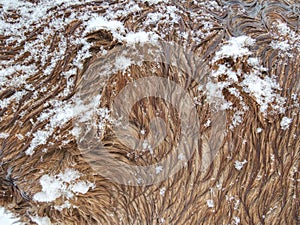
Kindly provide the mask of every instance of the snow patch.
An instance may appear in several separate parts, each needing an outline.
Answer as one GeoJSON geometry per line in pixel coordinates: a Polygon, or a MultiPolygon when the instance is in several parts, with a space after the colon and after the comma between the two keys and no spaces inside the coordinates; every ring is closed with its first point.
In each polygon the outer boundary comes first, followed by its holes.
{"type": "Polygon", "coordinates": [[[42,191],[35,194],[33,197],[34,200],[40,202],[51,202],[63,196],[69,199],[73,197],[74,195],[79,193],[84,194],[91,188],[95,188],[95,184],[88,181],[76,181],[82,176],[79,172],[73,169],[67,168],[64,173],[59,173],[58,175],[52,176],[47,174],[42,176],[40,179],[40,183],[42,187],[42,191]]]}
{"type": "Polygon", "coordinates": [[[274,105],[273,109],[278,109],[281,113],[285,111],[284,110],[282,106],[284,104],[285,100],[285,99],[275,92],[278,90],[280,90],[280,88],[277,82],[272,78],[267,76],[264,78],[259,77],[259,71],[255,71],[247,75],[245,75],[245,77],[241,84],[243,86],[243,90],[247,93],[248,93],[255,97],[255,98],[257,102],[260,106],[260,112],[261,112],[266,115],[267,111],[269,105],[277,101],[277,105],[274,105]]]}
{"type": "Polygon", "coordinates": [[[288,44],[288,40],[282,41],[275,41],[273,40],[270,45],[272,45],[270,46],[274,49],[279,49],[285,51],[289,51],[287,50],[291,49],[291,47],[289,43],[288,44]]]}
{"type": "Polygon", "coordinates": [[[274,39],[270,44],[271,47],[280,51],[278,55],[283,56],[292,57],[293,55],[291,51],[293,49],[300,50],[300,35],[293,30],[289,28],[287,24],[278,20],[272,24],[273,26],[272,28],[275,30],[272,36],[273,36],[274,39]]]}
{"type": "Polygon", "coordinates": [[[49,111],[47,115],[42,114],[38,119],[41,120],[48,118],[48,116],[52,115],[49,122],[43,130],[39,130],[33,134],[33,138],[28,148],[25,153],[28,155],[33,155],[35,150],[38,146],[46,144],[48,139],[54,132],[56,128],[63,127],[67,122],[76,117],[80,117],[80,121],[85,121],[90,118],[90,114],[94,111],[91,111],[99,104],[99,100],[100,96],[96,96],[88,105],[84,105],[78,98],[77,101],[74,100],[75,103],[71,102],[54,102],[54,108],[49,111]]]}
{"type": "Polygon", "coordinates": [[[108,20],[105,18],[101,16],[100,16],[90,19],[86,24],[86,28],[84,33],[86,34],[91,32],[103,29],[111,32],[115,38],[120,39],[122,39],[122,34],[124,34],[125,30],[125,28],[122,22],[115,20],[108,20]]]}
{"type": "Polygon", "coordinates": [[[283,117],[280,123],[281,129],[285,130],[289,128],[290,124],[292,123],[292,119],[287,117],[283,117]]]}
{"type": "Polygon", "coordinates": [[[247,46],[249,46],[253,45],[255,42],[255,40],[247,36],[243,35],[243,36],[236,37],[232,37],[232,38],[228,40],[227,44],[223,45],[219,51],[216,54],[213,60],[213,62],[215,62],[220,59],[223,58],[232,58],[235,60],[239,57],[240,57],[252,54],[251,53],[247,46]]]}
{"type": "Polygon", "coordinates": [[[90,188],[95,188],[95,185],[89,182],[85,181],[81,181],[79,182],[74,184],[70,186],[70,189],[75,193],[86,194],[90,188]]]}
{"type": "Polygon", "coordinates": [[[19,221],[19,219],[15,217],[16,216],[4,208],[2,207],[0,207],[0,224],[7,225],[23,225],[23,223],[17,221],[19,221]]]}
{"type": "Polygon", "coordinates": [[[118,57],[115,60],[115,64],[116,70],[120,70],[124,71],[131,66],[133,62],[132,62],[130,58],[126,58],[126,57],[122,55],[118,57]]]}
{"type": "Polygon", "coordinates": [[[46,217],[31,216],[31,218],[30,216],[31,220],[39,225],[52,225],[51,220],[50,221],[49,217],[45,216],[46,217]]]}
{"type": "Polygon", "coordinates": [[[11,96],[8,98],[6,98],[2,100],[0,100],[0,108],[4,109],[5,108],[14,101],[18,103],[27,92],[28,91],[23,90],[21,91],[19,91],[15,93],[11,96]]]}
{"type": "Polygon", "coordinates": [[[279,94],[281,89],[275,78],[267,74],[268,70],[261,65],[259,58],[253,57],[250,48],[256,41],[250,37],[242,35],[244,36],[233,37],[223,44],[220,49],[215,55],[211,61],[211,65],[213,69],[204,90],[208,103],[219,110],[233,110],[232,122],[229,127],[232,131],[237,126],[243,122],[244,116],[249,109],[249,107],[244,100],[244,94],[246,94],[256,101],[263,116],[266,116],[270,113],[285,113],[285,107],[284,107],[286,99],[279,94]],[[223,94],[225,90],[238,99],[235,105],[223,94]],[[250,70],[244,71],[243,67],[244,63],[250,70]]]}
{"type": "Polygon", "coordinates": [[[139,43],[143,44],[148,42],[152,43],[156,43],[159,37],[158,35],[152,32],[139,31],[139,32],[134,33],[132,32],[128,33],[124,39],[127,43],[128,45],[132,45],[138,43],[139,43]]]}
{"type": "Polygon", "coordinates": [[[93,18],[86,22],[86,28],[84,32],[86,34],[102,29],[110,31],[112,33],[113,37],[121,41],[125,41],[129,46],[134,44],[139,43],[143,44],[147,42],[156,43],[159,37],[158,35],[153,32],[138,31],[136,32],[128,32],[125,28],[123,23],[119,21],[111,19],[110,20],[100,16],[93,18]]]}

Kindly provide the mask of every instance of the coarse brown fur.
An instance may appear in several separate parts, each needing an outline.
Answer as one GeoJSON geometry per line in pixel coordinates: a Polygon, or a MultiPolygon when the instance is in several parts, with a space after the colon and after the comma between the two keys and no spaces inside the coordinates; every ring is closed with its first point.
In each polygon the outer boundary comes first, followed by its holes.
{"type": "MultiPolygon", "coordinates": [[[[1,110],[1,132],[10,133],[9,137],[0,140],[0,204],[18,215],[28,224],[33,224],[30,216],[48,216],[53,224],[162,224],[215,224],[232,224],[235,217],[239,217],[242,224],[300,224],[299,164],[300,160],[299,111],[291,97],[291,93],[299,93],[300,59],[299,50],[294,50],[293,57],[280,57],[277,50],[268,47],[271,41],[271,23],[277,20],[286,21],[295,32],[299,33],[299,15],[294,15],[288,6],[294,2],[279,1],[281,3],[267,5],[262,12],[252,17],[238,10],[243,5],[249,12],[255,5],[247,1],[240,5],[232,3],[226,14],[219,15],[215,12],[206,12],[212,16],[214,24],[214,32],[198,46],[192,42],[182,43],[180,37],[170,31],[164,40],[171,40],[190,49],[208,62],[223,42],[231,37],[245,34],[256,39],[256,43],[251,48],[261,60],[262,65],[269,69],[269,74],[277,74],[277,80],[282,88],[281,95],[287,98],[287,110],[285,115],[294,118],[288,130],[282,130],[280,126],[281,114],[271,114],[264,118],[259,111],[259,105],[248,95],[244,94],[244,100],[251,109],[245,113],[243,123],[227,133],[213,162],[205,172],[199,170],[204,151],[210,148],[210,143],[205,142],[205,136],[224,134],[211,133],[213,128],[202,126],[210,116],[209,106],[200,95],[199,101],[203,103],[197,106],[197,110],[201,124],[199,133],[201,137],[198,149],[185,167],[168,179],[160,183],[147,186],[129,186],[117,184],[95,173],[79,151],[75,138],[68,133],[73,127],[72,120],[59,129],[61,136],[67,136],[71,140],[66,146],[52,137],[48,142],[53,142],[45,153],[41,145],[31,157],[24,154],[30,143],[30,136],[20,140],[14,136],[18,133],[25,134],[29,131],[33,132],[45,126],[48,121],[32,124],[29,119],[35,120],[44,107],[43,102],[58,95],[67,84],[59,75],[71,62],[74,52],[78,51],[77,46],[68,46],[68,54],[58,62],[52,74],[47,77],[41,75],[31,78],[30,83],[34,86],[42,83],[50,91],[34,100],[28,95],[23,97],[15,114],[10,107],[1,110]],[[85,179],[95,183],[96,187],[85,194],[69,199],[70,203],[77,207],[57,211],[53,206],[63,204],[63,198],[49,203],[35,202],[32,196],[41,190],[39,179],[43,174],[56,174],[71,166],[82,173],[85,179]],[[233,167],[235,160],[248,160],[242,170],[238,171],[233,167]],[[215,202],[213,209],[207,206],[207,199],[211,199],[215,202]],[[160,193],[162,187],[167,188],[163,197],[160,193]],[[261,133],[255,133],[258,127],[264,128],[261,133]],[[51,84],[59,84],[56,88],[51,90],[51,84]],[[25,115],[21,119],[19,114],[25,110],[25,115]]],[[[161,99],[153,97],[144,99],[133,107],[130,120],[131,124],[128,133],[139,138],[140,127],[147,127],[151,118],[161,112],[160,117],[167,122],[167,135],[162,144],[154,152],[154,156],[147,153],[136,154],[127,157],[131,150],[115,137],[111,127],[107,126],[101,138],[105,148],[117,158],[130,164],[142,165],[156,162],[172,151],[180,134],[179,118],[175,109],[167,102],[161,99]]],[[[130,82],[139,78],[149,76],[148,70],[155,71],[157,76],[169,78],[187,89],[192,96],[197,96],[196,84],[185,76],[178,76],[177,69],[162,63],[158,66],[154,63],[145,63],[141,66],[130,66],[130,77],[122,73],[117,73],[109,77],[104,77],[101,100],[101,105],[110,108],[115,95],[130,82]]],[[[108,50],[108,55],[118,44],[109,32],[100,29],[85,38],[93,44],[93,56],[85,62],[83,69],[75,75],[76,86],[68,98],[75,94],[85,71],[97,58],[97,49],[101,46],[108,50]]],[[[140,21],[152,10],[152,6],[142,3],[143,11],[140,15],[131,15],[127,18],[120,18],[129,30],[138,30],[140,21]]],[[[181,30],[202,28],[185,14],[178,25],[181,30]]],[[[1,60],[11,59],[20,51],[3,45],[0,55],[1,60]]],[[[78,6],[71,10],[82,10],[86,8],[100,13],[104,10],[95,3],[78,6]]],[[[71,36],[80,22],[74,20],[65,31],[66,36],[71,36]]],[[[196,12],[200,10],[191,1],[176,4],[196,12]]],[[[13,94],[17,90],[0,90],[0,99],[13,94]]],[[[43,27],[38,27],[32,33],[28,33],[28,39],[34,38],[43,27]]],[[[58,44],[54,36],[54,40],[44,40],[54,49],[58,44]]],[[[226,97],[238,105],[238,101],[228,93],[226,97]]],[[[241,61],[239,67],[246,71],[245,62],[241,61]]],[[[233,113],[228,111],[228,118],[233,113]]],[[[8,38],[2,35],[1,39],[8,38]]]]}

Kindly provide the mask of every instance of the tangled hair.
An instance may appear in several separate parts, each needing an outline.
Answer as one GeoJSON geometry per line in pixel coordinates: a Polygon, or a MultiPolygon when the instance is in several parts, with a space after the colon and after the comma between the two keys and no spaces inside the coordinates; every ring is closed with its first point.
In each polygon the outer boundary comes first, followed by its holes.
{"type": "MultiPolygon", "coordinates": [[[[300,6],[296,0],[249,0],[183,1],[112,1],[108,3],[100,1],[67,1],[63,3],[49,3],[37,0],[20,3],[22,10],[0,3],[2,24],[0,36],[1,47],[0,132],[0,205],[11,211],[27,224],[43,223],[62,224],[268,224],[300,224],[299,168],[300,156],[299,122],[300,34],[300,6]],[[143,62],[137,65],[130,64],[123,70],[102,74],[97,82],[99,92],[98,107],[108,113],[113,111],[113,102],[125,87],[139,79],[154,76],[170,80],[184,88],[194,101],[200,126],[197,147],[190,158],[178,172],[160,182],[149,185],[127,185],[115,182],[97,172],[93,166],[100,160],[105,161],[96,170],[103,171],[107,170],[105,159],[97,151],[87,157],[78,145],[74,120],[84,112],[62,118],[58,117],[69,113],[65,109],[76,104],[79,88],[90,91],[90,84],[85,80],[88,73],[104,62],[109,62],[117,48],[131,44],[130,34],[145,34],[182,47],[186,52],[174,57],[185,63],[176,66],[166,63],[174,52],[164,54],[162,62],[143,62]],[[89,191],[75,191],[70,195],[66,186],[64,192],[50,200],[40,200],[38,193],[47,193],[41,180],[49,179],[67,182],[63,174],[71,169],[80,173],[75,180],[85,182],[89,191]],[[268,81],[264,94],[251,92],[256,83],[248,84],[246,74],[251,74],[258,81],[268,81]],[[242,37],[244,41],[241,47],[249,52],[233,55],[227,54],[228,46],[233,48],[242,37]],[[97,16],[108,25],[112,20],[117,28],[97,27],[97,16]],[[201,71],[202,77],[193,80],[182,68],[186,71],[201,71]],[[213,157],[205,170],[200,170],[204,157],[213,157]],[[209,87],[220,88],[220,84],[227,84],[218,93],[219,101],[209,87]],[[202,62],[194,62],[187,52],[193,52],[202,62]],[[222,104],[226,115],[217,113],[222,104]],[[40,15],[38,11],[42,6],[47,10],[40,15]],[[25,17],[32,14],[38,19],[25,17]],[[238,77],[230,79],[233,72],[238,77]],[[214,116],[212,124],[206,123],[214,116]]],[[[169,101],[153,96],[140,99],[131,109],[128,129],[116,135],[114,121],[102,114],[94,118],[98,127],[96,139],[101,140],[102,148],[116,159],[130,165],[144,166],[157,163],[175,150],[182,133],[179,112],[169,101]],[[150,120],[156,116],[166,123],[166,134],[159,146],[149,151],[142,148],[134,150],[129,147],[130,137],[141,139],[149,135],[150,120]]],[[[181,99],[170,90],[170,98],[181,99]]],[[[187,144],[186,149],[196,148],[187,144]]],[[[119,170],[120,178],[124,171],[119,170]]]]}

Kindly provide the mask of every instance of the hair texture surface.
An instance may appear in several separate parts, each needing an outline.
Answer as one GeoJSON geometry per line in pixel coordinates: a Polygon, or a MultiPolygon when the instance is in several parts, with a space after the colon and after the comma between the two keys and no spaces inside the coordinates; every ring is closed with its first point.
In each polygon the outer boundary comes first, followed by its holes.
{"type": "MultiPolygon", "coordinates": [[[[131,224],[135,225],[152,224],[300,224],[299,172],[300,154],[299,124],[300,38],[300,4],[295,0],[265,1],[261,0],[231,1],[108,1],[67,1],[63,3],[47,3],[38,0],[23,2],[18,10],[7,3],[0,3],[1,21],[5,21],[0,34],[1,83],[0,96],[0,205],[11,211],[26,224],[37,224],[43,217],[48,224],[131,224]],[[98,151],[86,157],[79,148],[75,130],[74,117],[83,115],[80,108],[68,118],[69,108],[77,104],[76,92],[81,88],[90,92],[92,85],[85,81],[86,73],[114,57],[118,48],[129,45],[137,39],[141,42],[149,38],[150,42],[157,39],[180,46],[188,51],[175,55],[176,51],[163,53],[161,62],[143,62],[138,65],[129,64],[124,70],[101,74],[98,87],[99,92],[98,107],[109,113],[116,97],[126,86],[139,79],[154,76],[170,80],[183,87],[195,102],[195,107],[200,124],[197,147],[187,144],[184,148],[195,150],[186,164],[176,173],[161,182],[148,185],[133,186],[116,183],[96,171],[105,171],[110,163],[98,151]],[[41,200],[38,193],[47,194],[41,181],[47,179],[60,185],[59,193],[47,201],[41,200]],[[203,76],[193,79],[184,71],[200,71],[203,76]],[[243,54],[236,51],[231,56],[229,50],[237,45],[240,41],[243,54]],[[215,101],[216,95],[210,90],[222,87],[219,92],[221,102],[215,101]],[[194,62],[188,53],[193,52],[203,63],[194,62]],[[177,58],[180,65],[167,64],[169,58],[177,58]],[[224,104],[226,117],[214,107],[224,104]],[[261,82],[263,94],[253,87],[261,82]],[[208,165],[203,165],[205,157],[212,157],[208,165]],[[40,6],[46,9],[42,16],[37,11],[40,6]],[[78,184],[83,184],[87,191],[81,191],[78,184]],[[73,174],[65,177],[71,167],[73,174]],[[214,114],[214,121],[207,123],[214,114]],[[200,85],[205,84],[205,91],[200,85]]],[[[144,166],[157,163],[175,150],[182,134],[179,111],[161,97],[152,96],[140,100],[134,104],[129,115],[129,125],[125,131],[115,133],[115,123],[102,111],[94,119],[98,127],[96,138],[102,142],[102,150],[108,152],[113,158],[130,165],[144,166]],[[165,122],[166,130],[155,130],[159,134],[165,132],[165,136],[158,146],[152,149],[142,146],[134,150],[130,148],[131,137],[141,140],[150,135],[151,119],[156,117],[165,122]]],[[[183,100],[170,89],[167,97],[178,102],[183,100]]],[[[116,172],[122,180],[123,169],[116,168],[116,172]]],[[[131,96],[144,91],[141,85],[131,96]]],[[[171,161],[174,162],[181,156],[174,154],[171,161]]]]}

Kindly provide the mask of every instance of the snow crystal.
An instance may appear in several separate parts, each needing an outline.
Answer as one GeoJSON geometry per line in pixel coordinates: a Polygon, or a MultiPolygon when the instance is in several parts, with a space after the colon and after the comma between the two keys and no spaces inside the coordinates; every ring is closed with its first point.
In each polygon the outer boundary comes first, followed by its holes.
{"type": "Polygon", "coordinates": [[[239,199],[235,199],[234,206],[234,210],[237,210],[238,209],[240,204],[240,200],[239,199]]]}
{"type": "Polygon", "coordinates": [[[212,199],[208,199],[210,200],[207,200],[207,205],[209,208],[213,208],[214,206],[214,201],[212,199]]]}
{"type": "Polygon", "coordinates": [[[290,34],[290,30],[286,23],[279,23],[277,26],[278,30],[281,35],[288,35],[290,34]]]}
{"type": "Polygon", "coordinates": [[[247,161],[248,160],[241,161],[243,162],[236,160],[234,165],[237,170],[241,170],[243,167],[245,163],[246,165],[247,161]]]}
{"type": "Polygon", "coordinates": [[[208,81],[206,85],[206,95],[208,102],[212,103],[213,102],[217,102],[224,103],[225,101],[224,97],[222,93],[222,90],[227,87],[228,87],[230,83],[229,82],[215,83],[211,81],[208,81]]]}
{"type": "Polygon", "coordinates": [[[288,129],[292,121],[292,119],[287,117],[283,117],[280,123],[281,129],[285,130],[288,129]]]}
{"type": "Polygon", "coordinates": [[[79,172],[73,169],[66,169],[64,173],[61,173],[55,176],[51,176],[47,174],[42,176],[40,179],[40,183],[42,187],[42,191],[35,194],[33,197],[34,200],[40,202],[49,202],[53,201],[62,196],[68,198],[72,198],[74,194],[78,194],[79,193],[84,194],[91,188],[95,188],[94,184],[86,181],[80,181],[76,182],[81,176],[79,172]]]}
{"type": "Polygon", "coordinates": [[[103,131],[106,125],[106,123],[110,123],[111,124],[115,121],[111,118],[110,114],[110,110],[106,108],[100,108],[96,110],[97,114],[98,116],[99,114],[99,118],[100,118],[98,122],[97,126],[99,130],[99,131],[103,131]]]}
{"type": "Polygon", "coordinates": [[[272,153],[270,157],[273,162],[275,159],[275,155],[273,154],[272,153]]]}
{"type": "Polygon", "coordinates": [[[241,124],[243,120],[242,115],[243,117],[244,113],[243,111],[236,111],[233,116],[232,118],[232,122],[229,128],[232,130],[240,124],[241,124]]]}

